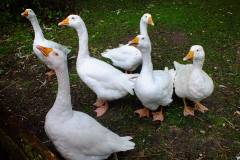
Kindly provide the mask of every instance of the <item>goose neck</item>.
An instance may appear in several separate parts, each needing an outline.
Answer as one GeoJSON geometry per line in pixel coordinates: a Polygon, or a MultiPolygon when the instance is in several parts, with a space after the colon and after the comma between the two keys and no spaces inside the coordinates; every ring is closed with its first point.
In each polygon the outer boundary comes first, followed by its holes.
{"type": "Polygon", "coordinates": [[[151,58],[151,46],[150,48],[142,49],[141,49],[143,60],[142,65],[142,69],[140,74],[145,75],[151,77],[153,72],[153,66],[151,58]]]}
{"type": "Polygon", "coordinates": [[[42,30],[37,19],[37,17],[32,17],[30,20],[31,23],[33,27],[35,37],[33,38],[36,39],[42,39],[44,37],[43,34],[42,30]]]}
{"type": "Polygon", "coordinates": [[[64,117],[72,116],[72,109],[71,100],[70,89],[70,85],[68,71],[67,64],[65,64],[59,67],[59,68],[55,70],[57,76],[58,86],[58,90],[56,99],[53,106],[51,110],[51,112],[57,115],[64,117]]]}
{"type": "Polygon", "coordinates": [[[88,40],[88,33],[85,25],[84,23],[81,25],[76,29],[77,31],[78,36],[79,40],[79,44],[78,59],[88,58],[90,55],[89,56],[88,40]]]}
{"type": "Polygon", "coordinates": [[[204,59],[200,60],[193,60],[193,65],[195,69],[202,69],[204,61],[204,59]]]}
{"type": "Polygon", "coordinates": [[[140,34],[148,37],[147,26],[147,25],[142,19],[140,22],[140,34]]]}

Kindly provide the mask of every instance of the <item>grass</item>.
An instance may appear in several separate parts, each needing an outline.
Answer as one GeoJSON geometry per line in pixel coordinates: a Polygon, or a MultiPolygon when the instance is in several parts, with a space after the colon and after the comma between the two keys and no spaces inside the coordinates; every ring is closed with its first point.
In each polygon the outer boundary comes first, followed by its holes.
{"type": "MultiPolygon", "coordinates": [[[[133,112],[139,104],[135,97],[130,96],[116,102],[112,102],[112,106],[106,116],[99,119],[104,125],[123,135],[128,134],[134,136],[134,142],[136,142],[136,152],[128,154],[129,157],[143,157],[153,159],[199,159],[202,157],[206,159],[234,159],[240,151],[239,117],[233,115],[239,105],[240,77],[240,68],[239,64],[240,54],[240,17],[239,12],[240,6],[234,0],[226,1],[220,0],[203,1],[191,0],[193,1],[179,0],[170,1],[164,0],[159,2],[155,1],[150,1],[142,2],[135,0],[110,3],[106,0],[99,2],[97,6],[95,1],[92,0],[87,2],[82,2],[76,5],[82,18],[85,22],[89,33],[89,47],[93,56],[100,58],[100,53],[106,49],[118,46],[119,42],[125,43],[139,32],[139,19],[143,13],[148,12],[152,14],[155,25],[154,27],[149,26],[148,29],[152,43],[153,49],[152,56],[155,69],[159,69],[165,66],[172,68],[174,60],[181,62],[184,55],[193,44],[199,44],[204,47],[206,54],[206,58],[204,66],[204,70],[212,76],[215,84],[215,93],[204,102],[210,108],[210,112],[205,114],[199,114],[194,118],[185,118],[182,114],[182,101],[175,97],[174,102],[166,109],[166,118],[165,122],[161,124],[152,122],[149,118],[140,120],[133,112]],[[226,88],[218,87],[223,84],[226,88]]],[[[12,25],[6,26],[9,30],[2,33],[3,35],[0,40],[0,57],[3,61],[10,56],[20,52],[24,55],[32,53],[32,41],[33,33],[32,28],[27,20],[23,20],[12,25]]],[[[70,79],[72,84],[77,85],[77,88],[73,88],[74,98],[73,103],[76,108],[84,111],[92,115],[94,115],[90,107],[94,99],[93,94],[84,84],[80,82],[75,69],[75,60],[71,60],[70,79]]],[[[78,41],[77,36],[74,30],[69,28],[61,28],[57,27],[57,22],[66,17],[62,17],[54,23],[44,25],[52,30],[44,32],[47,39],[52,39],[65,45],[73,47],[69,57],[77,55],[78,41]]],[[[5,74],[10,67],[5,64],[0,66],[5,74]]],[[[21,86],[29,87],[33,84],[26,80],[21,86]]],[[[56,81],[52,85],[54,93],[57,88],[56,81]]],[[[122,159],[127,159],[123,154],[122,159]]],[[[42,18],[41,24],[45,22],[42,18]]],[[[54,94],[50,99],[54,99],[54,94]]],[[[20,58],[16,61],[22,61],[20,58]]],[[[41,15],[37,16],[41,19],[41,15]]]]}

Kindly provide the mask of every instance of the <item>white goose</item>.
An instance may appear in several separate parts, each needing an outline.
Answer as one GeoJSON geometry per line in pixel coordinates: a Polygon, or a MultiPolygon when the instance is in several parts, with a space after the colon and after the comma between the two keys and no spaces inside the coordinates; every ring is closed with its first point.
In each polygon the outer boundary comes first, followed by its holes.
{"type": "Polygon", "coordinates": [[[53,106],[47,114],[45,121],[45,131],[46,133],[57,149],[65,159],[70,160],[99,160],[106,159],[111,154],[115,152],[124,151],[134,149],[135,144],[130,141],[131,137],[127,136],[125,137],[121,137],[103,126],[94,119],[85,113],[72,110],[69,79],[67,63],[67,55],[58,49],[48,48],[41,46],[35,46],[42,54],[44,59],[52,69],[54,69],[56,73],[58,82],[58,90],[56,99],[53,106]]]}
{"type": "MultiPolygon", "coordinates": [[[[151,43],[149,37],[141,35],[136,36],[133,40],[128,43],[131,45],[135,45],[141,52],[143,57],[143,61],[142,68],[140,74],[136,80],[134,88],[134,90],[137,96],[144,106],[144,108],[134,111],[137,113],[142,117],[149,117],[149,110],[154,111],[156,111],[159,107],[160,106],[165,106],[166,106],[172,102],[173,86],[175,72],[173,69],[169,70],[167,68],[164,70],[153,70],[153,67],[151,59],[151,43]]],[[[162,107],[161,108],[160,112],[152,112],[153,116],[153,121],[158,121],[156,120],[162,121],[164,120],[163,111],[162,113],[162,107]]]]}
{"type": "MultiPolygon", "coordinates": [[[[101,54],[103,57],[111,59],[113,65],[121,68],[125,70],[127,74],[128,71],[131,72],[135,70],[142,62],[142,55],[140,51],[136,48],[134,46],[130,46],[127,44],[119,47],[118,48],[110,49],[107,50],[101,54]]],[[[141,17],[140,24],[140,34],[148,37],[147,26],[148,24],[153,25],[154,25],[151,14],[146,13],[141,17]]]]}
{"type": "MultiPolygon", "coordinates": [[[[71,50],[64,46],[53,41],[45,39],[41,28],[37,19],[36,15],[32,9],[26,9],[21,15],[27,18],[31,23],[33,27],[35,36],[34,34],[33,50],[37,57],[47,65],[48,65],[45,61],[45,60],[42,55],[36,47],[38,45],[42,45],[48,47],[56,48],[62,51],[66,54],[68,54],[71,50]]],[[[47,72],[47,75],[50,76],[54,74],[54,71],[52,70],[49,72],[47,72]]]]}
{"type": "Polygon", "coordinates": [[[184,61],[189,60],[193,60],[193,64],[186,64],[188,65],[179,64],[178,62],[174,62],[174,65],[176,69],[176,74],[174,86],[175,86],[175,92],[179,97],[183,98],[184,104],[184,116],[194,116],[194,108],[187,106],[186,99],[185,101],[186,98],[194,102],[195,102],[195,109],[203,113],[209,110],[207,108],[199,102],[212,94],[214,87],[212,79],[202,70],[203,65],[205,57],[205,53],[202,46],[198,45],[193,45],[195,46],[192,46],[189,52],[186,57],[183,58],[184,61]]]}
{"type": "Polygon", "coordinates": [[[129,93],[133,95],[133,89],[134,83],[132,79],[137,75],[129,74],[125,74],[120,71],[109,64],[105,62],[92,57],[89,55],[88,42],[88,34],[87,29],[83,21],[80,16],[76,15],[69,15],[66,19],[59,23],[60,26],[66,25],[72,27],[77,31],[79,38],[79,51],[77,61],[77,71],[79,76],[84,83],[97,94],[97,99],[94,105],[98,108],[95,110],[97,113],[97,117],[101,116],[107,111],[108,107],[108,101],[115,100],[121,98],[125,96],[129,93]]]}

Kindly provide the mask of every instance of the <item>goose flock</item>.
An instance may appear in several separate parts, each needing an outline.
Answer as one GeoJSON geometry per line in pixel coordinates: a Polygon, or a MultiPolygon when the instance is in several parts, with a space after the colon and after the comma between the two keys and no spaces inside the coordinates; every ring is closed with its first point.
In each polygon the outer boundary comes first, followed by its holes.
{"type": "MultiPolygon", "coordinates": [[[[188,53],[182,60],[192,60],[193,64],[181,64],[175,61],[174,64],[175,69],[169,69],[166,67],[162,70],[153,70],[153,66],[151,58],[151,43],[147,29],[148,25],[154,25],[151,14],[145,13],[140,20],[140,34],[126,44],[112,49],[108,49],[100,55],[111,60],[114,66],[90,55],[88,44],[88,33],[86,25],[80,16],[76,15],[70,15],[58,24],[60,26],[68,26],[76,30],[79,40],[79,47],[76,65],[77,72],[81,80],[96,94],[97,98],[94,104],[97,117],[103,116],[107,111],[109,107],[108,102],[122,98],[129,94],[134,95],[142,102],[141,108],[135,111],[140,117],[148,117],[153,116],[153,121],[164,121],[163,107],[167,107],[173,100],[172,98],[174,90],[178,97],[182,98],[184,103],[183,116],[194,116],[195,111],[205,112],[209,110],[200,102],[212,94],[214,87],[213,81],[206,72],[202,69],[205,58],[205,53],[203,47],[199,45],[193,45],[188,53]],[[140,64],[141,68],[140,73],[133,73],[140,64]],[[187,105],[187,99],[193,102],[194,106],[187,105]],[[124,72],[114,67],[122,68],[124,72]]],[[[131,141],[132,137],[128,136],[122,137],[103,126],[92,117],[85,113],[78,111],[72,109],[69,78],[67,60],[67,55],[71,50],[65,46],[50,40],[45,39],[35,13],[32,9],[26,9],[21,15],[25,17],[31,22],[34,32],[33,51],[40,60],[45,63],[50,70],[47,74],[49,77],[56,73],[58,84],[58,90],[55,102],[52,107],[46,115],[44,128],[47,135],[61,155],[68,160],[100,160],[108,158],[113,153],[135,149],[135,143],[131,141]]]]}

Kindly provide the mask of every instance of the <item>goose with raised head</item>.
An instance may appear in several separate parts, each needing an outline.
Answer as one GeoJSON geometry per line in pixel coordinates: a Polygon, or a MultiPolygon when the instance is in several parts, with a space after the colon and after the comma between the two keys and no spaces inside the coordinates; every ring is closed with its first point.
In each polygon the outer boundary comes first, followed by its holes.
{"type": "MultiPolygon", "coordinates": [[[[135,47],[128,44],[126,44],[113,49],[108,49],[104,52],[101,55],[106,58],[109,58],[112,62],[114,66],[124,69],[127,72],[131,72],[135,70],[142,62],[142,55],[140,51],[135,47]]],[[[140,34],[148,37],[148,33],[147,28],[148,24],[153,25],[154,25],[151,14],[147,13],[146,13],[141,17],[140,22],[140,34]]]]}
{"type": "MultiPolygon", "coordinates": [[[[36,47],[38,45],[42,45],[48,47],[56,48],[62,51],[66,54],[68,54],[71,50],[67,48],[67,47],[53,41],[45,39],[43,33],[42,29],[41,28],[37,19],[36,15],[32,9],[26,9],[21,15],[27,18],[31,23],[33,27],[34,33],[33,50],[37,57],[47,65],[48,65],[43,57],[41,53],[36,47]]],[[[54,74],[54,71],[52,69],[51,71],[46,73],[49,77],[54,74]]]]}
{"type": "Polygon", "coordinates": [[[128,136],[124,137],[121,137],[103,126],[99,123],[93,118],[86,114],[82,112],[72,110],[71,98],[70,91],[70,86],[67,63],[67,58],[66,54],[59,50],[54,48],[49,48],[42,46],[35,46],[42,54],[44,59],[48,64],[48,66],[55,70],[57,76],[58,86],[58,90],[56,99],[53,106],[47,114],[45,119],[45,123],[44,127],[47,135],[61,155],[67,160],[100,160],[105,159],[110,156],[110,154],[121,151],[125,151],[129,150],[134,149],[135,144],[129,140],[133,138],[128,136]]]}
{"type": "Polygon", "coordinates": [[[76,66],[77,68],[77,72],[82,81],[93,91],[96,93],[97,97],[96,103],[93,104],[98,108],[95,110],[97,113],[97,117],[101,116],[107,111],[108,107],[108,101],[115,100],[121,98],[125,96],[129,93],[133,95],[134,94],[133,90],[134,84],[134,78],[137,77],[137,74],[126,74],[115,68],[111,65],[105,62],[90,56],[88,45],[88,33],[85,24],[80,16],[76,15],[70,15],[65,19],[58,24],[61,26],[70,26],[76,30],[79,38],[79,48],[76,66]]]}
{"type": "Polygon", "coordinates": [[[164,119],[163,111],[163,107],[168,105],[172,102],[173,86],[175,72],[173,69],[169,70],[166,67],[165,70],[153,70],[153,65],[151,59],[151,44],[150,40],[148,36],[140,35],[136,36],[133,40],[129,42],[129,45],[135,45],[141,52],[143,57],[143,61],[142,68],[140,74],[136,80],[134,88],[135,93],[144,106],[144,108],[136,110],[135,112],[141,117],[149,117],[150,115],[150,111],[148,110],[151,110],[153,115],[153,121],[163,121],[164,119]],[[160,105],[160,111],[156,111],[159,107],[160,105]]]}
{"type": "Polygon", "coordinates": [[[211,77],[204,71],[202,69],[205,57],[205,53],[203,47],[199,45],[195,45],[190,48],[190,50],[187,55],[183,58],[184,61],[189,60],[193,60],[193,64],[179,64],[178,62],[174,61],[174,65],[176,70],[176,75],[174,84],[175,88],[175,92],[177,96],[183,98],[184,106],[184,110],[183,112],[184,116],[194,116],[194,110],[197,110],[203,113],[209,110],[207,108],[199,102],[208,97],[212,94],[214,87],[213,81],[211,77]],[[195,103],[195,107],[194,108],[187,105],[186,99],[188,99],[194,102],[195,103]]]}

